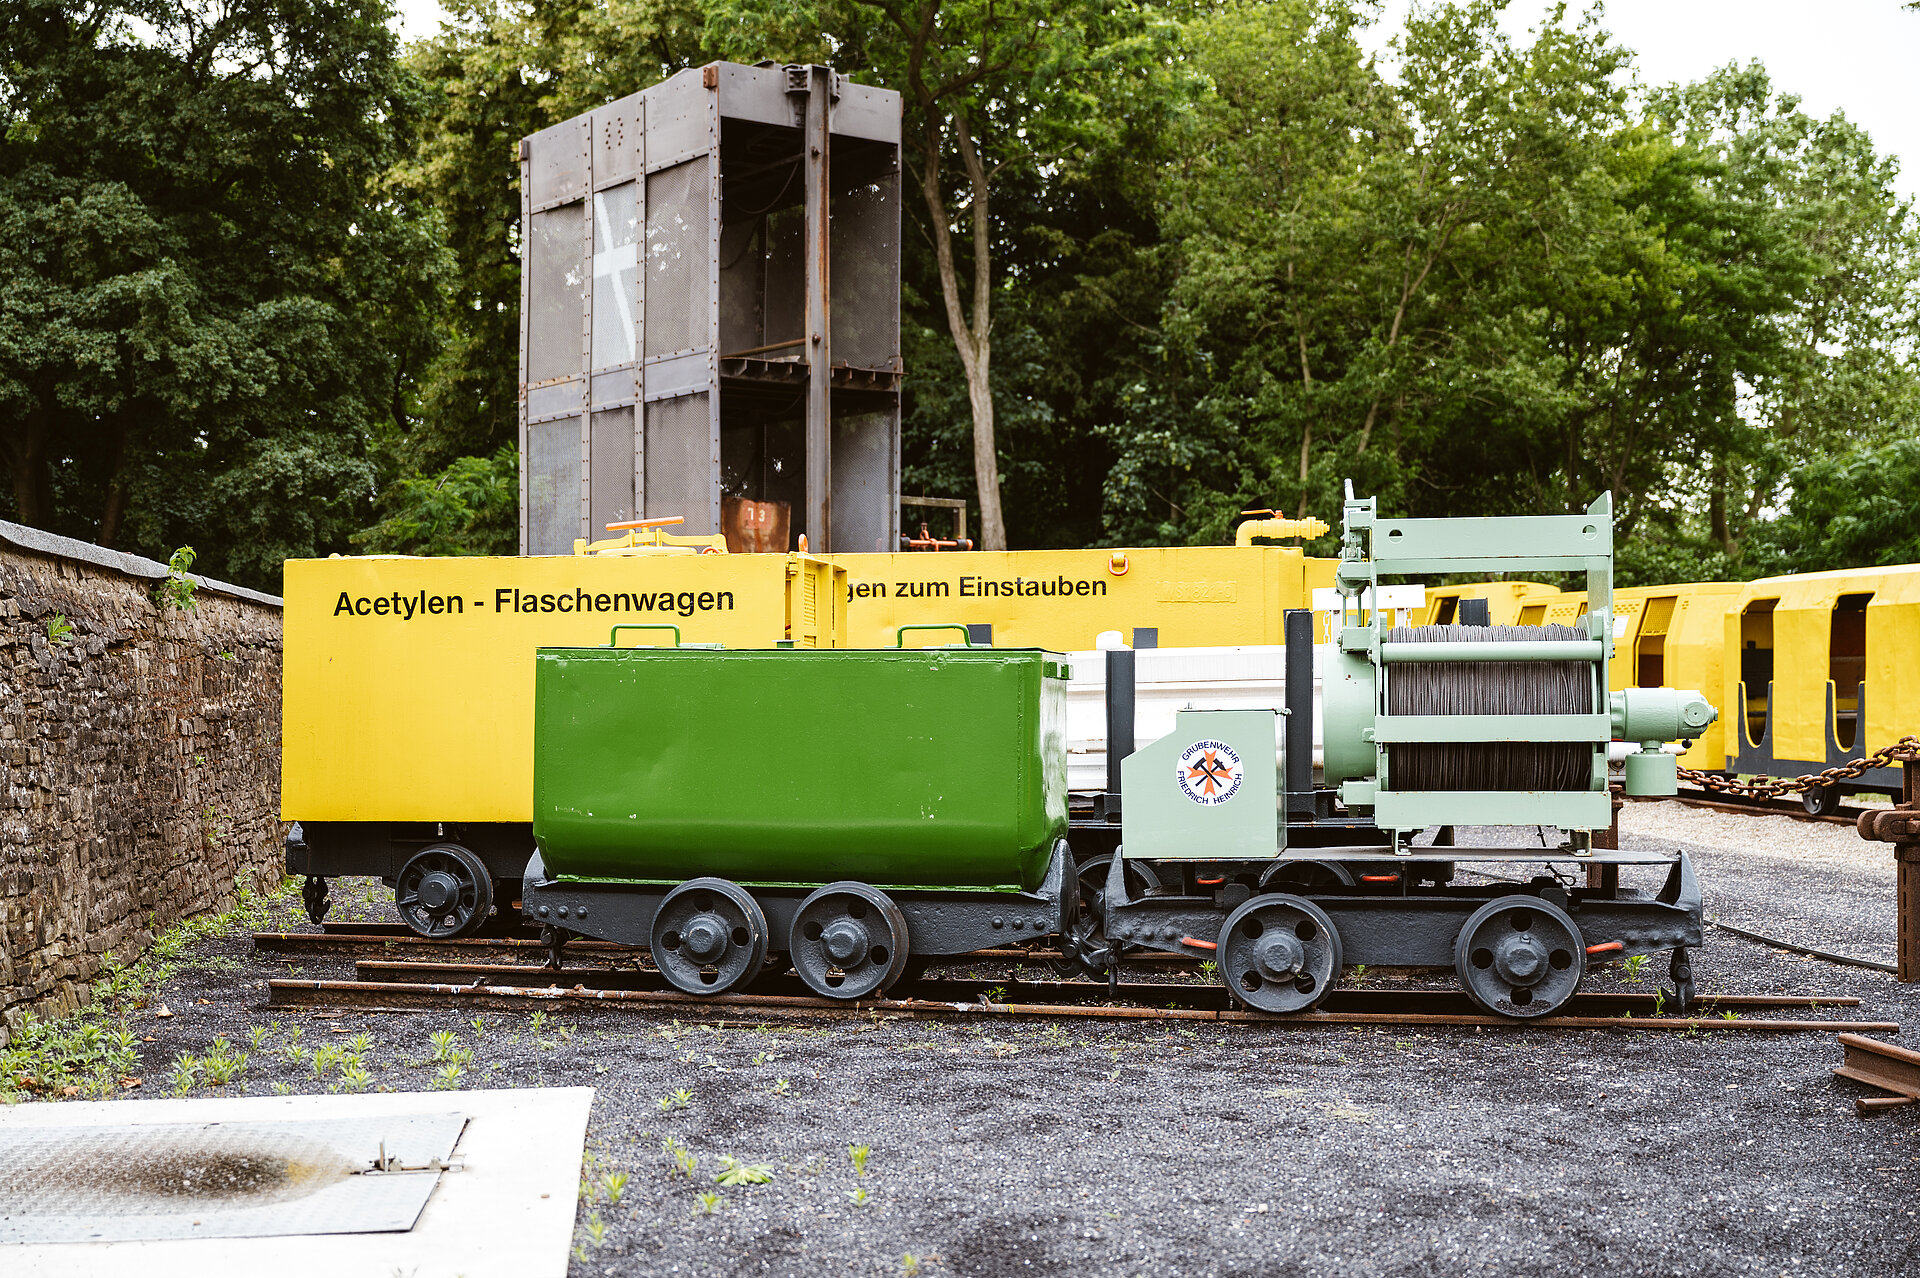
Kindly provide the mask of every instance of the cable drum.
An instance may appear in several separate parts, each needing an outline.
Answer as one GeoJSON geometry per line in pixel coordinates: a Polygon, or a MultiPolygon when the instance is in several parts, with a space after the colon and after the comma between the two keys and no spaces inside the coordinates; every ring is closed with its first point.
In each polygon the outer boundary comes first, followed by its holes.
{"type": "MultiPolygon", "coordinates": [[[[1389,715],[1541,715],[1594,713],[1594,664],[1587,661],[1548,662],[1466,661],[1397,664],[1385,668],[1389,715]]],[[[1389,786],[1395,791],[1584,791],[1592,788],[1593,746],[1581,742],[1397,743],[1388,746],[1389,786]]],[[[1569,626],[1430,626],[1392,628],[1384,637],[1387,642],[1457,643],[1533,641],[1587,641],[1592,637],[1583,629],[1569,626]]]]}

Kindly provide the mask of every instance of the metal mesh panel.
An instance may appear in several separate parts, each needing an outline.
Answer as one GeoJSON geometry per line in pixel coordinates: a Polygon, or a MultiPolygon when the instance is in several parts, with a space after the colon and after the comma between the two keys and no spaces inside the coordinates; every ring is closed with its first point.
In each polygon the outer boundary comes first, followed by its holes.
{"type": "Polygon", "coordinates": [[[830,306],[832,362],[867,368],[891,368],[899,349],[898,325],[900,286],[898,175],[886,174],[831,196],[830,239],[830,306]]]}
{"type": "Polygon", "coordinates": [[[880,411],[833,415],[830,459],[832,500],[830,548],[842,553],[897,550],[896,458],[899,450],[895,408],[880,411]]]}
{"type": "Polygon", "coordinates": [[[708,253],[709,241],[708,160],[704,157],[651,174],[647,179],[647,280],[645,288],[645,352],[650,357],[707,345],[708,338],[709,300],[708,253]]]}
{"type": "Polygon", "coordinates": [[[762,295],[765,283],[765,253],[760,234],[761,221],[757,218],[746,222],[723,223],[720,244],[720,348],[723,353],[754,349],[764,345],[762,295]]]}
{"type": "Polygon", "coordinates": [[[591,425],[591,513],[589,538],[605,536],[605,524],[634,519],[633,407],[624,407],[595,413],[591,425]]]}
{"type": "Polygon", "coordinates": [[[528,365],[525,379],[532,384],[581,372],[581,329],[587,289],[582,260],[582,203],[574,203],[532,215],[525,268],[530,276],[529,310],[525,322],[528,328],[528,365]]]}
{"type": "Polygon", "coordinates": [[[596,370],[633,361],[636,350],[637,323],[635,287],[639,233],[637,217],[637,183],[629,183],[597,193],[593,198],[594,223],[592,365],[596,370]]]}
{"type": "Polygon", "coordinates": [[[644,467],[645,479],[644,505],[647,519],[679,514],[687,523],[679,531],[689,534],[714,533],[713,490],[716,469],[713,457],[712,434],[707,394],[697,394],[646,404],[645,413],[644,467]]]}
{"type": "Polygon", "coordinates": [[[528,425],[528,553],[532,555],[571,554],[573,541],[580,536],[580,420],[576,417],[528,425]]]}
{"type": "Polygon", "coordinates": [[[767,221],[766,276],[763,329],[765,342],[769,344],[805,337],[805,211],[801,206],[793,206],[769,215],[767,221]]]}

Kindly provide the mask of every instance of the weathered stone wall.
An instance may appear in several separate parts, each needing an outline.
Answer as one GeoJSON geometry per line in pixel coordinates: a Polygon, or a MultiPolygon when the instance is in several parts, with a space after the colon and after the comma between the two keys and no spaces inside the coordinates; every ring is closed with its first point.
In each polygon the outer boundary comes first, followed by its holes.
{"type": "Polygon", "coordinates": [[[163,930],[191,915],[232,906],[238,885],[278,882],[282,831],[278,820],[281,660],[281,610],[266,597],[204,583],[191,611],[156,607],[151,593],[162,566],[0,524],[0,1043],[28,1011],[51,1016],[80,1004],[108,953],[132,960],[163,930]],[[73,628],[63,639],[49,634],[56,616],[73,628]]]}

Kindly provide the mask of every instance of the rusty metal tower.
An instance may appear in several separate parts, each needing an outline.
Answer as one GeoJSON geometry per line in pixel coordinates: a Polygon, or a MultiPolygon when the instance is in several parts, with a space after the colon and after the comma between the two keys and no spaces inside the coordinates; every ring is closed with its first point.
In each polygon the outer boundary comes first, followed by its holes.
{"type": "Polygon", "coordinates": [[[857,84],[821,66],[712,63],[525,138],[520,145],[523,282],[520,362],[521,550],[528,555],[572,553],[574,539],[599,537],[612,521],[680,515],[690,533],[726,532],[731,549],[787,550],[805,533],[813,550],[866,551],[898,547],[900,429],[900,95],[857,84]]]}

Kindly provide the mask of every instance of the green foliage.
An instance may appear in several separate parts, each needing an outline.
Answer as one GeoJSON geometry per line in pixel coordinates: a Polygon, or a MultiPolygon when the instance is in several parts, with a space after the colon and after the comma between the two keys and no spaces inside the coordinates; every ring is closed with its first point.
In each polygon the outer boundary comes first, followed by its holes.
{"type": "Polygon", "coordinates": [[[445,28],[399,55],[380,0],[105,0],[91,8],[24,0],[0,37],[9,72],[0,85],[0,446],[14,518],[153,555],[191,539],[209,573],[273,589],[281,559],[336,549],[423,554],[511,553],[517,542],[516,380],[520,286],[517,138],[717,57],[818,62],[905,94],[903,489],[977,499],[995,486],[1011,546],[1218,543],[1246,506],[1333,515],[1345,477],[1410,515],[1576,509],[1607,488],[1619,509],[1622,585],[1917,559],[1915,424],[1920,415],[1920,221],[1894,188],[1895,163],[1844,117],[1812,118],[1757,65],[1726,67],[1694,84],[1643,88],[1596,15],[1551,14],[1526,36],[1508,37],[1488,0],[1420,6],[1397,43],[1391,79],[1361,49],[1378,7],[1353,0],[1114,4],[1090,0],[451,0],[445,28]]]}
{"type": "Polygon", "coordinates": [[[0,278],[0,449],[7,518],[156,557],[190,537],[211,574],[276,589],[281,557],[345,548],[347,534],[365,523],[377,479],[369,452],[378,432],[402,429],[416,373],[433,351],[437,231],[384,187],[414,113],[415,86],[399,66],[384,0],[98,0],[19,0],[1,28],[0,278]]]}
{"type": "Polygon", "coordinates": [[[65,646],[70,640],[74,627],[63,614],[56,613],[46,622],[46,636],[50,646],[65,646]]]}
{"type": "MultiPolygon", "coordinates": [[[[264,924],[275,902],[289,892],[291,880],[274,893],[259,895],[243,888],[232,911],[185,920],[156,938],[146,955],[130,965],[109,955],[85,1005],[67,1017],[47,1021],[28,1014],[0,1049],[0,1103],[12,1103],[27,1097],[101,1099],[140,1082],[133,1074],[140,1064],[130,1018],[156,1001],[160,988],[189,960],[186,948],[196,940],[264,924]]],[[[205,1058],[182,1052],[170,1066],[170,1088],[184,1095],[208,1072],[209,1060],[228,1082],[245,1069],[247,1053],[235,1053],[223,1038],[205,1058]]]]}
{"type": "Polygon", "coordinates": [[[1748,561],[1762,572],[1795,572],[1920,563],[1920,439],[1910,435],[1877,445],[1862,446],[1836,455],[1817,455],[1791,475],[1786,511],[1775,523],[1757,526],[1753,534],[1756,546],[1748,561]]]}
{"type": "Polygon", "coordinates": [[[196,552],[192,546],[181,546],[174,550],[168,560],[168,574],[154,588],[154,598],[157,608],[180,611],[196,611],[195,593],[198,584],[189,573],[196,558],[196,552]]]}
{"type": "Polygon", "coordinates": [[[385,517],[374,526],[352,537],[353,544],[367,553],[433,555],[512,555],[518,545],[518,454],[511,446],[504,446],[489,457],[462,457],[450,463],[436,475],[402,478],[381,498],[385,517]]]}

